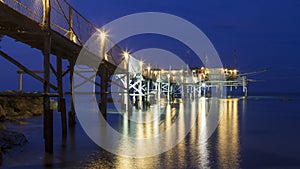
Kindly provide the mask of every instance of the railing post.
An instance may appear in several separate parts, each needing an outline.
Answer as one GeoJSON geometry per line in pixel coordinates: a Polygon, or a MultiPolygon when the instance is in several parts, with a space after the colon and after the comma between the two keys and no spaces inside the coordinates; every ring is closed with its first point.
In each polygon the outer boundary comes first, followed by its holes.
{"type": "Polygon", "coordinates": [[[43,24],[43,28],[46,30],[50,29],[50,19],[51,5],[50,0],[43,0],[43,22],[42,22],[43,24]]]}
{"type": "Polygon", "coordinates": [[[73,11],[71,6],[69,6],[69,40],[74,41],[75,41],[74,38],[74,33],[72,28],[73,26],[73,11]]]}
{"type": "Polygon", "coordinates": [[[43,53],[44,57],[44,93],[45,93],[44,97],[44,101],[43,105],[44,109],[44,131],[45,147],[45,151],[52,154],[53,152],[53,113],[51,109],[50,108],[50,96],[48,95],[50,92],[50,62],[51,44],[50,23],[50,17],[51,7],[50,0],[43,0],[44,13],[43,18],[43,28],[45,32],[44,45],[43,53]]]}

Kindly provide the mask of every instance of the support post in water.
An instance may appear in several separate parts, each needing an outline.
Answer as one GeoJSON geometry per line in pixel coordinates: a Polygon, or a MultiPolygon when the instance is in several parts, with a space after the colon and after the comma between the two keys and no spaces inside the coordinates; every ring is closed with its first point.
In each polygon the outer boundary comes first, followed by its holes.
{"type": "Polygon", "coordinates": [[[62,132],[62,141],[63,145],[65,145],[67,133],[67,128],[66,115],[65,102],[63,92],[63,80],[62,63],[62,58],[60,57],[55,58],[57,59],[57,78],[58,94],[59,94],[58,101],[59,104],[58,105],[59,112],[61,113],[62,132]]]}
{"type": "Polygon", "coordinates": [[[73,90],[73,84],[74,86],[73,81],[74,65],[75,64],[71,61],[69,61],[70,65],[69,64],[70,68],[69,66],[70,74],[70,88],[71,100],[70,98],[71,102],[71,109],[68,113],[68,120],[69,126],[70,128],[74,128],[76,124],[75,117],[75,113],[74,104],[72,96],[73,90]]]}
{"type": "Polygon", "coordinates": [[[43,52],[44,58],[44,81],[43,85],[44,91],[44,99],[43,103],[44,113],[44,131],[45,147],[45,151],[52,154],[53,152],[53,112],[50,108],[50,95],[49,97],[50,89],[50,64],[51,44],[50,23],[50,12],[51,8],[50,4],[50,0],[43,0],[44,13],[43,20],[43,28],[45,33],[44,40],[44,48],[42,52],[43,52]]]}
{"type": "Polygon", "coordinates": [[[105,120],[107,116],[107,103],[108,87],[108,82],[109,78],[108,73],[105,67],[100,73],[101,83],[101,91],[100,95],[101,99],[100,107],[100,111],[102,114],[104,118],[105,120]]]}

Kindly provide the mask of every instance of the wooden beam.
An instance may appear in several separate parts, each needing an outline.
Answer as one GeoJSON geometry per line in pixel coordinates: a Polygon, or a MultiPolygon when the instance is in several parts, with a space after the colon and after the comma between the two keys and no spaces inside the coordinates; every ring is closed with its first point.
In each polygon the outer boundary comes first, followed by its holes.
{"type": "Polygon", "coordinates": [[[57,97],[60,96],[56,93],[30,93],[16,92],[18,93],[10,92],[0,92],[0,97],[42,97],[46,95],[52,97],[57,97]]]}
{"type": "MultiPolygon", "coordinates": [[[[44,79],[32,71],[27,68],[19,62],[8,55],[1,50],[0,51],[0,55],[2,56],[10,62],[17,66],[18,68],[22,70],[26,73],[30,75],[34,78],[43,83],[44,81],[44,79]]],[[[55,90],[57,90],[57,87],[51,83],[50,82],[50,87],[55,90]]]]}
{"type": "Polygon", "coordinates": [[[88,82],[92,83],[98,86],[101,86],[101,84],[92,80],[92,78],[96,78],[97,74],[93,75],[94,76],[88,77],[88,78],[83,75],[82,75],[78,72],[74,71],[77,75],[84,79],[84,81],[80,83],[73,87],[75,88],[79,87],[84,84],[88,82]]]}
{"type": "Polygon", "coordinates": [[[68,66],[68,69],[62,73],[62,75],[63,77],[70,72],[70,68],[68,66]]]}
{"type": "MultiPolygon", "coordinates": [[[[54,68],[52,64],[50,62],[50,70],[51,68],[50,74],[51,72],[55,74],[54,75],[57,77],[58,76],[57,72],[54,68]]],[[[57,59],[59,59],[58,56],[57,59]]]]}

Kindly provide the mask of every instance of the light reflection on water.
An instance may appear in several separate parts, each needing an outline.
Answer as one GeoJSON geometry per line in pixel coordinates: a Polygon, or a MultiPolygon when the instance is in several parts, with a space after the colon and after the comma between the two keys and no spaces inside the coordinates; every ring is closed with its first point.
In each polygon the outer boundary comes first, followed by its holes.
{"type": "Polygon", "coordinates": [[[240,168],[239,161],[240,152],[239,151],[239,134],[238,113],[238,99],[227,99],[225,100],[221,100],[220,107],[220,111],[223,111],[223,116],[218,128],[217,144],[218,164],[219,168],[240,168]]]}
{"type": "MultiPolygon", "coordinates": [[[[151,123],[138,123],[130,122],[127,118],[117,117],[122,120],[122,124],[110,123],[115,128],[120,129],[123,134],[133,137],[140,138],[149,138],[157,136],[159,133],[167,131],[172,125],[176,125],[177,133],[178,136],[184,136],[185,134],[186,123],[191,123],[196,119],[196,122],[185,139],[172,149],[162,154],[156,156],[144,158],[132,158],[117,156],[115,156],[111,163],[103,166],[102,155],[97,153],[91,156],[85,165],[88,168],[106,167],[125,168],[198,168],[207,168],[211,167],[210,155],[212,146],[216,147],[217,160],[217,168],[240,168],[239,136],[238,113],[238,99],[221,99],[218,101],[218,105],[221,117],[221,121],[215,134],[216,145],[211,145],[210,140],[205,143],[200,143],[200,139],[207,134],[206,130],[202,130],[204,125],[205,127],[208,114],[210,100],[202,98],[195,100],[189,100],[184,103],[180,102],[175,104],[167,104],[164,112],[157,112],[157,107],[152,108],[149,112],[136,111],[132,116],[145,116],[143,117],[133,117],[136,118],[145,118],[147,122],[149,122],[148,116],[153,117],[153,113],[158,113],[161,117],[160,121],[155,120],[151,123]],[[189,122],[184,117],[184,113],[188,113],[190,116],[189,122]],[[175,119],[179,119],[178,123],[174,123],[175,119]]],[[[152,151],[153,147],[142,147],[138,145],[130,145],[130,142],[122,142],[117,148],[123,151],[152,151]],[[134,146],[134,150],[130,149],[134,146]]],[[[165,144],[168,145],[173,138],[171,133],[167,133],[165,144]]]]}
{"type": "MultiPolygon", "coordinates": [[[[173,140],[174,134],[166,132],[172,127],[175,127],[176,137],[185,136],[185,130],[189,129],[189,124],[196,120],[195,124],[191,129],[187,136],[178,145],[166,152],[155,156],[144,158],[137,158],[123,157],[112,154],[100,148],[92,142],[82,130],[78,124],[75,130],[69,130],[66,147],[61,147],[60,130],[60,113],[55,114],[55,130],[54,158],[50,160],[52,167],[45,166],[46,157],[43,152],[42,127],[42,116],[31,120],[30,125],[21,127],[20,132],[24,131],[31,143],[20,151],[4,158],[4,168],[79,168],[116,168],[120,169],[143,168],[147,169],[158,168],[241,168],[240,151],[240,138],[238,118],[238,99],[222,99],[217,102],[222,117],[219,125],[216,131],[207,142],[203,143],[199,141],[209,133],[202,128],[207,123],[207,118],[210,107],[211,99],[199,98],[201,99],[191,100],[164,105],[157,107],[153,106],[148,112],[137,111],[131,115],[136,119],[144,119],[145,123],[130,121],[119,114],[108,114],[108,120],[111,126],[123,134],[131,137],[142,138],[151,138],[163,133],[167,134],[163,146],[168,146],[173,140]],[[151,120],[151,118],[156,118],[159,117],[159,120],[151,120]]],[[[155,147],[133,145],[125,140],[120,140],[120,144],[115,148],[121,151],[152,151],[155,147]]]]}
{"type": "MultiPolygon", "coordinates": [[[[223,112],[220,124],[215,132],[205,144],[201,144],[199,140],[209,133],[201,127],[206,123],[207,111],[211,108],[209,99],[190,100],[184,103],[171,104],[162,108],[169,107],[163,111],[153,111],[161,119],[150,125],[140,125],[140,127],[123,119],[120,115],[110,112],[108,115],[108,120],[115,129],[125,134],[134,137],[137,132],[139,137],[150,137],[164,131],[169,126],[173,123],[172,120],[177,118],[181,115],[180,111],[189,115],[180,121],[176,129],[177,135],[182,135],[183,128],[187,129],[186,123],[196,120],[196,125],[191,129],[189,134],[177,146],[166,152],[156,156],[145,158],[131,158],[121,157],[110,153],[100,148],[89,139],[79,124],[73,129],[68,129],[67,146],[62,147],[61,136],[60,113],[54,111],[54,157],[49,161],[51,165],[45,166],[46,157],[44,153],[43,130],[43,116],[36,117],[25,120],[30,124],[24,125],[18,125],[6,122],[3,127],[12,130],[21,132],[25,134],[29,140],[29,144],[10,152],[4,154],[3,164],[2,168],[78,168],[123,168],[127,169],[136,168],[178,168],[300,168],[300,139],[298,132],[300,129],[300,121],[299,105],[300,97],[297,96],[291,101],[275,98],[251,99],[251,96],[248,100],[226,99],[220,100],[218,104],[221,112],[223,112]]],[[[119,144],[116,148],[122,148],[126,151],[136,151],[134,145],[119,144]]],[[[140,117],[151,118],[150,114],[140,114],[140,117]]],[[[146,151],[151,150],[151,147],[145,147],[138,151],[146,151]]],[[[167,136],[166,142],[170,142],[172,136],[167,136]]]]}

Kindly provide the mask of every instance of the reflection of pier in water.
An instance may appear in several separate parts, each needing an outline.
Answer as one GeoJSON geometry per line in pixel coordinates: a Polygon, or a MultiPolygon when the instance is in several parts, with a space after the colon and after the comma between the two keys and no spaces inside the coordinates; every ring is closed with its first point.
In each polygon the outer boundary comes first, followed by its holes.
{"type": "MultiPolygon", "coordinates": [[[[202,136],[208,133],[208,131],[202,129],[208,123],[207,118],[209,114],[211,99],[200,98],[195,100],[188,100],[184,103],[180,102],[165,105],[162,112],[157,112],[157,107],[153,106],[153,109],[146,113],[141,111],[142,110],[133,111],[132,118],[136,120],[136,122],[130,121],[126,118],[120,118],[121,122],[116,125],[123,125],[118,127],[122,133],[128,136],[136,138],[152,138],[168,130],[173,124],[178,129],[176,134],[184,137],[186,129],[192,121],[196,121],[185,139],[172,149],[160,155],[141,159],[136,159],[117,157],[115,162],[116,168],[121,168],[135,166],[138,168],[143,168],[163,167],[168,168],[169,165],[178,165],[179,168],[187,168],[191,165],[195,166],[195,164],[189,164],[188,161],[198,161],[197,166],[204,168],[211,167],[211,163],[217,162],[215,167],[222,168],[240,168],[240,143],[238,117],[238,99],[221,99],[217,101],[217,105],[220,116],[220,123],[217,128],[216,131],[207,142],[200,142],[202,136]],[[190,119],[182,118],[184,113],[189,114],[190,119]],[[152,117],[160,117],[157,121],[157,118],[150,122],[152,117]],[[148,121],[144,123],[138,121],[142,119],[148,121]],[[215,153],[212,147],[216,147],[215,153]],[[157,114],[154,116],[151,114],[157,114]],[[178,119],[176,124],[176,119],[178,119]]],[[[135,145],[135,149],[131,149],[133,143],[121,141],[118,148],[120,152],[123,151],[152,151],[153,147],[149,147],[141,145],[135,145]]],[[[160,146],[168,146],[172,141],[172,137],[174,133],[167,133],[165,144],[160,146]]],[[[97,161],[90,162],[91,166],[100,163],[101,159],[97,158],[97,161]]]]}

